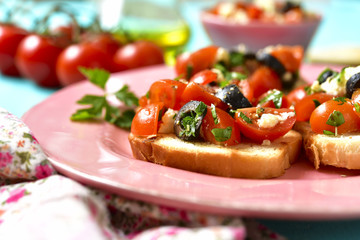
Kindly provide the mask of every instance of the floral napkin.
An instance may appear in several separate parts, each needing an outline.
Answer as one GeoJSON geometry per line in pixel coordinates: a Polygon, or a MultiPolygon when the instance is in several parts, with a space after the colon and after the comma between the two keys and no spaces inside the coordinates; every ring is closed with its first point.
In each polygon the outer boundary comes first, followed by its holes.
{"type": "Polygon", "coordinates": [[[4,109],[0,108],[0,185],[0,239],[57,239],[61,240],[74,239],[133,239],[137,240],[176,239],[225,239],[232,240],[253,239],[285,239],[252,220],[239,218],[204,214],[166,207],[129,199],[97,189],[85,186],[71,179],[57,174],[47,159],[38,142],[28,127],[19,119],[4,109]]]}

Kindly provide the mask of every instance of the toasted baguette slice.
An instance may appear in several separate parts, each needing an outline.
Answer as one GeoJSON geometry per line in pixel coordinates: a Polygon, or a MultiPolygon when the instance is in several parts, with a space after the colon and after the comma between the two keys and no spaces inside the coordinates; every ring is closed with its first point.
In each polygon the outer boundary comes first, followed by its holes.
{"type": "Polygon", "coordinates": [[[142,160],[162,165],[186,170],[201,173],[234,178],[250,178],[257,179],[272,178],[281,176],[290,165],[296,160],[300,152],[302,141],[302,136],[297,132],[292,130],[284,136],[272,142],[268,145],[257,144],[248,142],[229,147],[221,146],[203,142],[187,142],[179,139],[173,134],[167,134],[159,135],[154,138],[147,138],[137,137],[131,134],[129,136],[129,140],[133,154],[136,159],[142,160]]]}
{"type": "Polygon", "coordinates": [[[322,134],[317,134],[312,131],[309,123],[305,122],[299,122],[295,124],[294,129],[300,132],[303,136],[304,147],[306,152],[307,158],[314,163],[315,168],[319,169],[320,165],[330,165],[332,166],[350,169],[360,169],[360,134],[348,134],[335,137],[336,136],[329,136],[322,134]]]}

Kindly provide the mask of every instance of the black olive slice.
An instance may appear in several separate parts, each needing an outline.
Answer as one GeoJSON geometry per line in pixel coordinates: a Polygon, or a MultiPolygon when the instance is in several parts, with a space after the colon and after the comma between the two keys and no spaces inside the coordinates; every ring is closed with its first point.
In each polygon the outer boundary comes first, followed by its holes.
{"type": "Polygon", "coordinates": [[[188,141],[194,141],[199,139],[200,135],[200,127],[205,116],[207,112],[207,106],[203,102],[199,101],[190,101],[183,106],[179,111],[175,119],[174,125],[174,129],[176,136],[183,140],[188,141]]]}
{"type": "Polygon", "coordinates": [[[259,51],[256,55],[257,60],[267,66],[274,70],[278,75],[281,79],[286,72],[286,69],[282,63],[276,58],[270,54],[262,51],[259,51]]]}
{"type": "Polygon", "coordinates": [[[243,108],[252,107],[252,106],[248,99],[242,94],[237,85],[233,84],[230,84],[219,90],[216,94],[216,96],[229,106],[230,108],[235,110],[241,108],[243,108]]]}
{"type": "Polygon", "coordinates": [[[353,93],[356,89],[360,88],[360,72],[355,74],[350,77],[346,84],[346,96],[349,98],[351,98],[353,93]]]}
{"type": "Polygon", "coordinates": [[[334,71],[328,68],[325,69],[325,70],[321,72],[317,79],[317,80],[319,83],[320,84],[324,83],[327,79],[328,78],[336,74],[337,72],[334,71]]]}

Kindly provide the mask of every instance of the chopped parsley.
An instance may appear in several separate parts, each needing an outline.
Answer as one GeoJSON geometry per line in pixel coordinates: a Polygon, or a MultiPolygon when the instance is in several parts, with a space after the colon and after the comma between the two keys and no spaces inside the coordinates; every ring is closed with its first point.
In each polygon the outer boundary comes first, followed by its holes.
{"type": "Polygon", "coordinates": [[[359,114],[360,110],[360,105],[358,103],[354,103],[354,105],[356,112],[358,112],[359,114]]]}
{"type": "Polygon", "coordinates": [[[240,117],[247,123],[252,124],[252,122],[250,118],[246,116],[243,112],[239,112],[239,117],[240,117]]]}
{"type": "Polygon", "coordinates": [[[232,127],[228,126],[230,127],[224,128],[226,129],[220,128],[215,128],[211,130],[211,131],[214,136],[216,140],[216,141],[221,142],[228,141],[226,140],[230,139],[232,132],[232,127]]]}
{"type": "Polygon", "coordinates": [[[342,104],[346,103],[346,97],[336,97],[338,98],[334,98],[333,100],[339,102],[338,106],[339,105],[344,105],[342,104]]]}
{"type": "MultiPolygon", "coordinates": [[[[86,95],[76,102],[79,104],[84,105],[91,105],[87,108],[78,109],[73,115],[69,118],[74,121],[78,121],[97,120],[102,118],[106,121],[115,125],[119,127],[129,129],[131,125],[132,120],[135,115],[135,111],[131,109],[121,112],[119,108],[109,104],[106,99],[107,95],[106,94],[102,95],[86,95]]],[[[90,82],[103,89],[105,89],[106,83],[110,76],[110,73],[104,70],[100,69],[90,69],[82,67],[78,69],[88,78],[90,82]]],[[[131,92],[129,90],[127,85],[124,85],[121,89],[114,94],[116,98],[122,102],[127,106],[132,107],[138,106],[138,98],[131,92]]]]}
{"type": "Polygon", "coordinates": [[[219,120],[216,112],[216,108],[214,104],[211,104],[211,113],[214,120],[214,123],[217,124],[219,123],[219,120]]]}
{"type": "Polygon", "coordinates": [[[282,103],[283,93],[281,91],[274,89],[275,90],[270,90],[268,94],[258,102],[260,106],[265,103],[269,101],[273,101],[274,104],[276,108],[281,108],[282,103]]]}

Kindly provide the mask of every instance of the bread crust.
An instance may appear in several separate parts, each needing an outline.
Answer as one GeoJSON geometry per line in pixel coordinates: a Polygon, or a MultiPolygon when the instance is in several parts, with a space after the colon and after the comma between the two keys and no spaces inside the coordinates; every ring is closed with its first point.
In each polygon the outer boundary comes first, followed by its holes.
{"type": "Polygon", "coordinates": [[[174,134],[160,134],[155,137],[139,137],[129,134],[129,140],[134,158],[170,167],[201,173],[219,176],[235,178],[244,178],[261,179],[278,177],[282,175],[298,157],[301,148],[302,138],[298,132],[292,130],[284,136],[274,141],[269,145],[260,145],[249,141],[233,146],[226,147],[202,142],[186,142],[177,138],[174,134]]]}
{"type": "Polygon", "coordinates": [[[353,134],[347,134],[335,137],[322,134],[317,134],[312,131],[309,122],[297,122],[294,127],[294,129],[300,132],[303,136],[303,143],[304,147],[307,157],[314,165],[315,169],[319,169],[321,165],[327,165],[349,169],[360,169],[360,135],[355,133],[353,134]]]}

